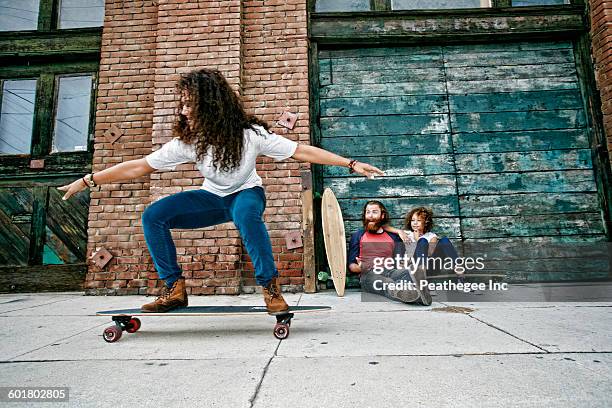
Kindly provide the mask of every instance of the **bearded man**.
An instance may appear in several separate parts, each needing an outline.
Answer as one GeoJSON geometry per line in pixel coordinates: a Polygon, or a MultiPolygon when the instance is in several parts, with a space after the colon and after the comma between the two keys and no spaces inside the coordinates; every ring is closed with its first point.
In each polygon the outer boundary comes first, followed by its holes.
{"type": "Polygon", "coordinates": [[[390,299],[408,303],[419,303],[429,306],[432,302],[431,296],[427,288],[420,289],[420,281],[426,278],[423,268],[416,268],[412,274],[410,269],[387,268],[382,266],[385,260],[390,258],[403,257],[405,252],[405,245],[398,234],[384,230],[389,222],[389,213],[381,202],[373,200],[366,203],[362,212],[362,218],[363,227],[352,234],[348,251],[348,266],[349,272],[359,274],[362,290],[384,296],[390,299]]]}

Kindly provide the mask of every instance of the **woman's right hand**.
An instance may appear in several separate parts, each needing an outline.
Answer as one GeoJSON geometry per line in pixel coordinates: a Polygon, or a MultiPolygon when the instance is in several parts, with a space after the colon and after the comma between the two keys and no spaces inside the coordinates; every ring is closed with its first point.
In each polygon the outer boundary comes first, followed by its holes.
{"type": "Polygon", "coordinates": [[[58,190],[66,192],[62,199],[65,200],[69,199],[70,197],[79,192],[88,188],[85,182],[82,178],[80,178],[69,184],[57,188],[58,190]]]}

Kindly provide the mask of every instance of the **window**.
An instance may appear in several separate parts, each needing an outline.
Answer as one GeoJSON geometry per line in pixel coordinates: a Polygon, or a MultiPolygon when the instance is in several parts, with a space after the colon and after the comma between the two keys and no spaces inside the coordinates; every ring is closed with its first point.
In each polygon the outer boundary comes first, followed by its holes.
{"type": "Polygon", "coordinates": [[[103,26],[105,7],[105,0],[0,0],[0,32],[23,31],[50,31],[67,29],[99,27],[103,26]]]}
{"type": "Polygon", "coordinates": [[[90,140],[94,95],[95,75],[90,73],[68,74],[58,72],[55,74],[43,73],[36,79],[8,79],[0,80],[1,87],[0,128],[0,156],[17,155],[27,155],[31,158],[42,158],[55,153],[66,153],[87,152],[91,144],[90,140]]]}
{"type": "Polygon", "coordinates": [[[449,9],[472,8],[486,8],[491,7],[491,0],[392,0],[392,10],[402,10],[411,9],[415,10],[424,9],[449,9]]]}
{"type": "Polygon", "coordinates": [[[3,82],[2,87],[2,94],[0,116],[0,154],[5,155],[30,154],[34,117],[34,111],[37,80],[33,79],[31,80],[8,80],[3,82]]]}
{"type": "Polygon", "coordinates": [[[370,0],[317,0],[315,11],[318,12],[359,11],[370,11],[370,0]]]}
{"type": "Polygon", "coordinates": [[[438,10],[503,7],[513,6],[517,7],[532,6],[550,6],[571,4],[571,0],[317,0],[315,4],[315,12],[346,12],[369,11],[412,10],[438,10]]]}
{"type": "Polygon", "coordinates": [[[54,131],[52,149],[51,153],[63,152],[87,151],[90,116],[90,105],[92,85],[92,75],[87,76],[80,76],[60,77],[58,83],[58,92],[57,105],[54,123],[54,131]]]}
{"type": "Polygon", "coordinates": [[[0,31],[11,31],[34,30],[38,29],[38,23],[40,0],[21,0],[17,1],[13,0],[0,0],[0,31]]]}
{"type": "Polygon", "coordinates": [[[513,0],[512,2],[512,6],[519,6],[517,7],[526,6],[530,6],[553,5],[557,5],[570,4],[570,0],[513,0]]]}
{"type": "Polygon", "coordinates": [[[65,29],[91,27],[99,27],[103,25],[104,13],[104,0],[60,0],[59,21],[58,27],[61,29],[65,29]]]}

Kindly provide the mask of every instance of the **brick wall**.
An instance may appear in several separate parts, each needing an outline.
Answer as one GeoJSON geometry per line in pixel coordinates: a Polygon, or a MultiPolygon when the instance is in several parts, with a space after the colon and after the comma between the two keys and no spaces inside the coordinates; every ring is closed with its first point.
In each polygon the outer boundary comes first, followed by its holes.
{"type": "MultiPolygon", "coordinates": [[[[242,94],[247,110],[268,121],[276,132],[294,140],[309,142],[306,18],[306,2],[302,0],[228,1],[161,0],[153,1],[107,0],[97,110],[94,170],[98,171],[115,163],[141,157],[158,148],[172,137],[172,124],[178,100],[174,87],[181,73],[204,67],[219,68],[237,92],[242,94]],[[299,113],[298,123],[292,131],[276,126],[275,121],[284,111],[299,113]],[[126,133],[114,144],[106,143],[104,133],[112,124],[116,125],[126,133]]],[[[85,286],[89,293],[120,294],[155,293],[160,286],[144,241],[140,218],[146,204],[170,194],[199,187],[203,180],[192,165],[184,165],[171,172],[158,172],[135,182],[105,186],[98,192],[92,192],[89,229],[89,251],[104,246],[116,257],[102,270],[90,264],[85,286]]],[[[173,235],[189,292],[193,294],[233,294],[254,289],[253,269],[234,225],[230,223],[216,227],[196,230],[173,231],[173,235]]],[[[264,217],[272,240],[274,254],[283,284],[298,290],[303,283],[303,255],[301,249],[287,251],[284,237],[287,232],[301,230],[300,169],[308,166],[290,161],[278,163],[262,157],[258,164],[258,171],[264,182],[268,200],[264,217]]]]}
{"type": "Polygon", "coordinates": [[[602,109],[605,133],[607,138],[608,152],[612,152],[612,1],[602,0],[590,0],[591,35],[592,39],[593,54],[595,65],[595,74],[602,102],[602,109]]]}

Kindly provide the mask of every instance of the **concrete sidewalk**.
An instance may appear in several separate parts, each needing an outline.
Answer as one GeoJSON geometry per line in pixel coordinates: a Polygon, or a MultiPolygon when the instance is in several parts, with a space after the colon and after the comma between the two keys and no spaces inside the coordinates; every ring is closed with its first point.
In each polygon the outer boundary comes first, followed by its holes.
{"type": "MultiPolygon", "coordinates": [[[[295,316],[289,338],[280,342],[272,336],[273,318],[264,316],[198,317],[143,317],[140,332],[124,335],[117,343],[105,343],[101,335],[111,318],[93,316],[97,310],[137,307],[151,298],[139,297],[90,297],[77,293],[0,295],[0,362],[0,386],[70,387],[69,403],[33,403],[29,406],[94,406],[275,407],[511,407],[612,407],[612,303],[501,303],[455,304],[435,302],[430,308],[387,302],[362,302],[359,292],[351,292],[339,299],[333,291],[315,294],[286,294],[287,301],[293,305],[332,305],[333,311],[295,316]],[[453,305],[471,308],[464,313],[453,305]]],[[[261,295],[190,297],[190,305],[262,305],[261,295]]],[[[27,406],[23,402],[3,406],[27,406]]]]}

